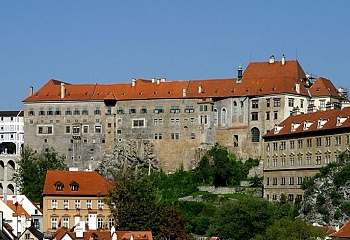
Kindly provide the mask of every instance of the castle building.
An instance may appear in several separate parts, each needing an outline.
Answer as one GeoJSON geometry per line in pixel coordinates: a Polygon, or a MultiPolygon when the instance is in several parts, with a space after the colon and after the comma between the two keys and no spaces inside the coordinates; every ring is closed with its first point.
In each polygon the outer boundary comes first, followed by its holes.
{"type": "Polygon", "coordinates": [[[273,129],[263,136],[264,142],[263,160],[264,162],[264,198],[271,200],[278,200],[282,193],[286,195],[291,202],[298,198],[302,198],[303,194],[301,187],[303,181],[307,180],[314,176],[320,168],[331,162],[337,162],[339,154],[345,151],[350,151],[350,107],[347,108],[330,110],[304,114],[297,114],[289,117],[285,120],[275,126],[273,129]]]}
{"type": "Polygon", "coordinates": [[[286,60],[283,55],[281,61],[276,61],[272,55],[268,62],[251,62],[244,72],[240,65],[237,72],[237,78],[201,80],[168,81],[164,78],[142,79],[132,79],[131,83],[99,84],[72,84],[51,79],[35,93],[31,87],[30,96],[23,100],[24,105],[25,143],[35,150],[52,147],[59,153],[64,155],[69,166],[82,169],[93,168],[100,162],[103,154],[123,153],[125,159],[127,154],[138,153],[142,163],[159,164],[164,171],[169,172],[179,169],[190,170],[196,166],[202,153],[216,143],[227,146],[230,152],[243,159],[250,157],[260,157],[262,153],[262,135],[289,116],[294,109],[304,113],[318,110],[319,105],[324,103],[330,108],[339,107],[341,97],[330,80],[320,78],[315,81],[307,76],[296,60],[286,60]],[[323,91],[323,83],[327,83],[327,91],[323,91]],[[123,147],[122,142],[127,142],[128,150],[123,147]],[[320,85],[321,92],[313,88],[320,85]],[[314,92],[317,100],[312,97],[314,92]],[[309,105],[317,107],[311,109],[309,105]]]}
{"type": "Polygon", "coordinates": [[[14,173],[17,168],[17,164],[19,160],[22,147],[24,140],[24,115],[23,111],[0,111],[0,194],[15,194],[19,192],[14,181],[13,176],[14,173]]]}

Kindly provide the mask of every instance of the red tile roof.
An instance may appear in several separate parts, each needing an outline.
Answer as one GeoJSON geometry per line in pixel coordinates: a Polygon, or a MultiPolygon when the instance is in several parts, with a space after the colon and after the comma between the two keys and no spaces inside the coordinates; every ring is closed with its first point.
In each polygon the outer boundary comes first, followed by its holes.
{"type": "Polygon", "coordinates": [[[263,136],[263,138],[268,138],[277,136],[281,136],[291,134],[296,134],[304,132],[313,132],[329,130],[333,130],[343,128],[350,128],[350,107],[347,108],[330,110],[298,115],[289,117],[279,124],[278,123],[278,127],[281,127],[277,134],[272,128],[268,133],[263,136]],[[340,116],[343,120],[342,124],[337,124],[337,118],[340,116]],[[319,120],[325,121],[322,127],[319,127],[318,124],[319,120]],[[299,124],[299,126],[292,131],[292,124],[299,124]],[[304,121],[306,121],[309,125],[307,129],[304,129],[304,121]]]}
{"type": "Polygon", "coordinates": [[[342,238],[346,239],[350,239],[350,221],[349,221],[336,232],[328,236],[342,238]]]}
{"type": "Polygon", "coordinates": [[[31,217],[19,203],[17,201],[17,204],[12,201],[13,200],[8,200],[7,203],[6,203],[9,208],[11,208],[11,210],[15,212],[19,217],[23,214],[25,215],[26,219],[30,218],[31,217]]]}
{"type": "Polygon", "coordinates": [[[300,94],[307,96],[308,92],[304,86],[305,74],[297,60],[290,61],[286,61],[284,65],[277,61],[272,64],[265,62],[250,63],[243,74],[242,83],[236,83],[236,78],[226,79],[194,80],[176,81],[155,81],[140,79],[134,81],[134,87],[132,83],[100,84],[73,84],[65,83],[65,97],[61,99],[61,81],[51,79],[45,85],[32,95],[22,101],[25,102],[50,101],[70,101],[109,100],[120,100],[167,99],[225,97],[253,95],[259,96],[269,94],[286,93],[297,94],[296,88],[296,84],[300,84],[300,94]],[[185,90],[186,96],[182,96],[185,90]]]}
{"type": "Polygon", "coordinates": [[[46,175],[44,187],[43,192],[43,196],[48,195],[86,195],[93,196],[100,195],[102,196],[108,194],[108,189],[112,187],[112,184],[96,172],[72,171],[67,171],[49,170],[46,175]],[[79,186],[77,191],[72,191],[70,187],[70,183],[75,181],[79,186]],[[64,186],[61,191],[56,190],[55,183],[58,181],[62,182],[64,186]]]}
{"type": "Polygon", "coordinates": [[[337,90],[331,81],[327,79],[323,78],[318,78],[314,84],[310,87],[310,92],[312,96],[326,96],[339,97],[337,90]]]}

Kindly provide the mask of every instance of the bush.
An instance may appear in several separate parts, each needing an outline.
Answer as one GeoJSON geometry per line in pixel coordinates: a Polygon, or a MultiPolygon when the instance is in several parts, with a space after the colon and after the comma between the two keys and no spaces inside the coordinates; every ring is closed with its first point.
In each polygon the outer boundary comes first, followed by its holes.
{"type": "Polygon", "coordinates": [[[325,198],[322,194],[318,194],[316,198],[316,205],[321,206],[325,204],[326,200],[325,198]]]}

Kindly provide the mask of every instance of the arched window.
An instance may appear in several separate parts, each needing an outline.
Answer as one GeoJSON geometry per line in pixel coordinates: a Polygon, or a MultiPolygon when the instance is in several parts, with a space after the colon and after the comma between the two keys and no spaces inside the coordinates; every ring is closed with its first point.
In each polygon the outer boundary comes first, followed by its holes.
{"type": "Polygon", "coordinates": [[[237,114],[237,102],[235,101],[233,101],[233,113],[236,114],[237,114]]]}
{"type": "Polygon", "coordinates": [[[252,142],[259,142],[260,138],[260,132],[258,128],[255,127],[251,129],[252,142]]]}
{"type": "Polygon", "coordinates": [[[244,115],[244,102],[242,101],[240,101],[241,113],[241,115],[244,115]]]}
{"type": "Polygon", "coordinates": [[[12,180],[14,175],[15,169],[15,162],[13,160],[9,160],[11,161],[8,161],[7,166],[7,180],[12,180]]]}
{"type": "Polygon", "coordinates": [[[221,113],[221,124],[224,125],[226,124],[227,114],[227,112],[225,108],[222,108],[221,113]]]}
{"type": "Polygon", "coordinates": [[[0,180],[4,180],[4,170],[5,170],[4,166],[4,162],[2,161],[0,161],[0,180]]]}
{"type": "Polygon", "coordinates": [[[11,184],[9,184],[7,188],[7,194],[14,194],[14,186],[11,184]]]}
{"type": "Polygon", "coordinates": [[[213,112],[214,116],[214,124],[218,124],[218,111],[215,107],[214,109],[214,114],[213,112]]]}

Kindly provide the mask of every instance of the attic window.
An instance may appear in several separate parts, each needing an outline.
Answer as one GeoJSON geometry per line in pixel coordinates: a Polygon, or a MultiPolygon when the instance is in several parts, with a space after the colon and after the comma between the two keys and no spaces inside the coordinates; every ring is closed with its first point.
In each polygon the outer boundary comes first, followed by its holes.
{"type": "Polygon", "coordinates": [[[283,127],[284,126],[281,126],[275,125],[274,130],[274,134],[278,134],[283,127]]]}
{"type": "Polygon", "coordinates": [[[169,92],[168,90],[168,94],[171,94],[170,90],[169,92]]]}
{"type": "Polygon", "coordinates": [[[144,92],[139,92],[139,95],[142,95],[143,93],[144,92]]]}
{"type": "Polygon", "coordinates": [[[88,92],[85,92],[85,95],[88,95],[88,92]]]}
{"type": "Polygon", "coordinates": [[[276,87],[273,87],[272,89],[273,91],[276,90],[276,87]]]}
{"type": "Polygon", "coordinates": [[[231,92],[234,92],[236,90],[232,89],[231,92]]]}
{"type": "Polygon", "coordinates": [[[125,93],[125,92],[123,92],[122,94],[124,97],[125,93]]]}
{"type": "Polygon", "coordinates": [[[246,93],[247,92],[250,90],[246,89],[246,93]]]}
{"type": "Polygon", "coordinates": [[[69,184],[72,191],[78,191],[79,187],[79,184],[77,182],[73,181],[69,184]]]}
{"type": "Polygon", "coordinates": [[[49,93],[48,92],[46,96],[49,96],[51,94],[49,93]]]}
{"type": "Polygon", "coordinates": [[[317,87],[316,92],[319,92],[321,90],[318,88],[317,87]]]}
{"type": "Polygon", "coordinates": [[[56,191],[62,191],[64,186],[64,184],[62,182],[58,181],[54,183],[54,185],[56,189],[56,191]]]}
{"type": "Polygon", "coordinates": [[[291,130],[292,132],[296,131],[296,130],[300,125],[300,123],[296,123],[292,122],[291,126],[291,130]]]}
{"type": "Polygon", "coordinates": [[[308,122],[306,119],[304,122],[303,130],[308,130],[309,128],[314,122],[308,122]]]}
{"type": "Polygon", "coordinates": [[[320,129],[324,126],[324,124],[328,122],[328,119],[324,119],[320,118],[319,117],[318,122],[317,128],[320,129]]]}
{"type": "Polygon", "coordinates": [[[155,94],[157,94],[156,90],[154,93],[155,94]]]}
{"type": "Polygon", "coordinates": [[[337,118],[337,121],[336,126],[340,126],[344,123],[347,118],[348,120],[348,117],[341,117],[340,114],[337,118]]]}

